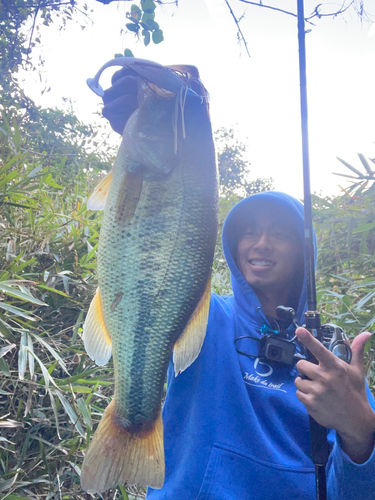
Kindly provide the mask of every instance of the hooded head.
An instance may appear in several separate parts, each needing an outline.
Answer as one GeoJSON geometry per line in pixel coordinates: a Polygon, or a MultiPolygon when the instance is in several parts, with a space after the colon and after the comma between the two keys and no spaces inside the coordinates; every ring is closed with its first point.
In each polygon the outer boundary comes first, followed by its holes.
{"type": "MultiPolygon", "coordinates": [[[[280,305],[292,306],[296,309],[297,315],[301,320],[306,304],[306,280],[304,267],[304,212],[302,203],[290,196],[279,192],[262,192],[246,199],[237,204],[228,215],[223,228],[223,248],[231,273],[233,291],[237,302],[250,310],[266,296],[280,296],[280,305]]],[[[314,233],[315,255],[316,253],[316,239],[314,233]]]]}

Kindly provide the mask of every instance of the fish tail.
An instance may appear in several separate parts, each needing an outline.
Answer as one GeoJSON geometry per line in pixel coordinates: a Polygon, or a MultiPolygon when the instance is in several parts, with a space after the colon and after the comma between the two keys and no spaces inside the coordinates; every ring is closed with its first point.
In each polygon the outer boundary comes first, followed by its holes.
{"type": "Polygon", "coordinates": [[[138,432],[131,432],[114,410],[113,400],[106,410],[100,422],[84,460],[81,472],[81,487],[89,493],[99,493],[123,483],[148,485],[154,488],[161,488],[164,482],[164,461],[163,428],[161,414],[149,430],[138,432]]]}

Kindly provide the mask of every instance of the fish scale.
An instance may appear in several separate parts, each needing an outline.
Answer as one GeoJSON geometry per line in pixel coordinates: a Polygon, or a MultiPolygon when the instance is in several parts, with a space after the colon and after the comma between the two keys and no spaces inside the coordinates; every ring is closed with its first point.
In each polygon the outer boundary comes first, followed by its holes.
{"type": "Polygon", "coordinates": [[[81,482],[86,491],[99,492],[124,482],[161,487],[164,479],[164,458],[162,437],[161,404],[167,369],[173,350],[176,375],[188,367],[198,355],[204,339],[210,296],[210,273],[217,233],[217,174],[211,127],[204,99],[187,96],[184,112],[186,139],[182,137],[181,128],[175,133],[175,109],[181,98],[169,95],[168,99],[141,85],[143,101],[126,125],[122,144],[115,162],[101,227],[98,254],[98,272],[99,290],[93,300],[84,327],[85,346],[90,356],[104,363],[110,354],[107,338],[111,337],[115,384],[114,396],[101,421],[83,463],[81,482]],[[105,352],[97,351],[95,345],[105,346],[105,352]]]}
{"type": "MultiPolygon", "coordinates": [[[[107,278],[98,281],[102,293],[104,317],[112,336],[116,384],[115,405],[119,414],[132,423],[137,423],[132,420],[139,415],[152,419],[160,409],[160,394],[164,381],[165,366],[158,367],[168,345],[176,341],[175,332],[171,332],[172,339],[166,338],[164,329],[158,333],[158,324],[155,316],[168,314],[169,302],[163,301],[162,309],[153,310],[151,304],[163,290],[163,282],[166,278],[173,248],[178,237],[178,222],[181,217],[181,206],[176,202],[178,193],[182,194],[181,170],[178,166],[166,182],[143,182],[141,197],[132,221],[128,224],[125,237],[120,237],[118,246],[114,247],[107,242],[117,231],[114,209],[106,211],[102,224],[98,260],[98,274],[107,278]],[[114,312],[110,314],[110,305],[118,292],[123,292],[124,296],[114,312]],[[149,344],[151,353],[158,352],[158,356],[149,358],[150,368],[146,365],[145,350],[149,344]],[[170,197],[168,217],[161,201],[170,197]],[[118,247],[121,247],[121,262],[118,257],[118,247]],[[156,244],[160,248],[156,254],[153,250],[156,244]],[[151,368],[153,375],[151,381],[148,375],[151,368]],[[107,272],[110,264],[111,272],[107,272]]],[[[121,183],[115,172],[112,184],[115,188],[109,195],[108,203],[117,199],[117,190],[121,183]]]]}

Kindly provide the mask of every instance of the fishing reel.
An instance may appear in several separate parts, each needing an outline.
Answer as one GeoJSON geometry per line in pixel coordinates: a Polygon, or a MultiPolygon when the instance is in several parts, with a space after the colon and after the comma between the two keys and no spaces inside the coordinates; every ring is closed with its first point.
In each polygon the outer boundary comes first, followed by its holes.
{"type": "MultiPolygon", "coordinates": [[[[259,341],[259,351],[258,356],[251,355],[237,350],[238,353],[249,357],[257,357],[284,366],[293,366],[298,360],[307,359],[306,350],[303,345],[299,342],[295,334],[292,339],[288,339],[286,329],[281,327],[277,321],[276,323],[278,328],[265,335],[260,338],[250,337],[240,337],[234,341],[236,342],[241,339],[248,338],[259,341]],[[299,351],[296,350],[299,346],[299,351]]],[[[319,334],[317,337],[326,348],[339,358],[348,363],[351,361],[351,349],[347,341],[346,334],[342,328],[332,323],[328,323],[321,326],[319,334]]],[[[283,323],[288,325],[292,324],[295,330],[300,326],[305,326],[299,324],[294,308],[289,307],[279,306],[276,311],[278,316],[283,323]]]]}
{"type": "MultiPolygon", "coordinates": [[[[287,339],[285,333],[281,337],[282,331],[275,334],[266,335],[260,339],[259,357],[271,361],[285,365],[293,365],[300,359],[306,359],[306,355],[296,352],[298,344],[301,347],[296,336],[289,340],[287,339]]],[[[328,323],[320,326],[321,333],[318,337],[323,345],[336,356],[349,364],[351,360],[351,350],[344,330],[340,327],[332,323],[328,323]]],[[[276,311],[279,318],[285,322],[293,325],[295,331],[300,325],[298,321],[294,309],[289,307],[279,306],[276,311]]]]}

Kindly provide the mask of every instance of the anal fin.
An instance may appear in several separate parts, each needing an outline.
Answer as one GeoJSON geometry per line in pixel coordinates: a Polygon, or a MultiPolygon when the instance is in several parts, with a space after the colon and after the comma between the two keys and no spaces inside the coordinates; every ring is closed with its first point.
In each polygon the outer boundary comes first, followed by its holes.
{"type": "Polygon", "coordinates": [[[190,366],[198,356],[204,341],[207,325],[210,304],[211,290],[211,273],[210,275],[205,290],[201,298],[184,331],[179,338],[174,346],[173,357],[174,368],[176,376],[190,366]]]}
{"type": "Polygon", "coordinates": [[[90,357],[92,359],[100,366],[105,365],[111,357],[112,343],[111,337],[106,327],[104,319],[101,296],[99,287],[90,305],[89,309],[83,328],[83,339],[86,351],[90,357]]]}

